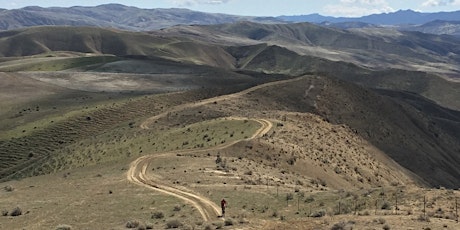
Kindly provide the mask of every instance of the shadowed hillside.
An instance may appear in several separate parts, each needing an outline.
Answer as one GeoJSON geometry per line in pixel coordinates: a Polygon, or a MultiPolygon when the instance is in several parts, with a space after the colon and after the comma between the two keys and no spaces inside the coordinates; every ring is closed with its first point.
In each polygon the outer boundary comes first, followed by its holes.
{"type": "Polygon", "coordinates": [[[460,52],[459,48],[460,39],[445,35],[441,36],[425,34],[417,32],[402,32],[390,29],[373,28],[354,30],[345,30],[323,27],[308,23],[286,24],[260,24],[249,22],[241,22],[232,24],[201,26],[175,27],[166,29],[160,33],[176,36],[185,31],[194,38],[209,42],[226,43],[232,44],[237,40],[246,45],[265,43],[272,45],[276,45],[287,48],[299,54],[324,58],[329,60],[350,62],[362,66],[375,69],[398,68],[444,73],[459,72],[458,65],[460,52]]]}
{"type": "Polygon", "coordinates": [[[337,78],[371,88],[413,92],[435,101],[443,106],[458,110],[460,110],[460,102],[456,99],[460,98],[460,84],[455,82],[450,82],[435,75],[424,73],[426,72],[393,69],[377,71],[363,68],[353,64],[342,61],[331,61],[326,59],[309,56],[302,56],[285,48],[277,46],[264,46],[259,45],[255,46],[230,47],[226,50],[236,57],[239,68],[256,71],[272,73],[281,73],[291,75],[299,75],[309,73],[316,73],[337,78]]]}
{"type": "Polygon", "coordinates": [[[262,107],[298,112],[309,112],[317,114],[333,124],[346,124],[359,135],[373,144],[401,165],[414,173],[433,186],[444,186],[456,189],[460,183],[460,172],[457,166],[460,162],[460,140],[458,136],[460,125],[460,113],[456,111],[449,111],[420,97],[406,95],[404,100],[394,100],[396,96],[390,97],[380,95],[373,91],[348,83],[325,77],[307,78],[301,82],[285,84],[281,87],[257,91],[251,97],[256,98],[262,107]]]}
{"type": "Polygon", "coordinates": [[[90,54],[107,54],[119,56],[151,56],[162,57],[176,60],[222,67],[229,68],[233,66],[233,58],[218,46],[205,44],[198,42],[193,42],[185,37],[181,38],[158,36],[154,36],[144,33],[129,32],[105,29],[85,27],[37,27],[28,29],[0,32],[0,55],[6,57],[13,57],[49,54],[52,56],[54,52],[62,51],[83,53],[90,54]]]}
{"type": "MultiPolygon", "coordinates": [[[[150,33],[131,32],[85,27],[41,27],[0,32],[0,52],[3,56],[0,69],[13,72],[19,70],[38,71],[23,74],[34,79],[72,89],[96,92],[134,90],[139,93],[160,92],[156,89],[164,86],[174,91],[180,90],[217,89],[209,95],[232,92],[261,82],[309,74],[321,76],[309,79],[306,85],[288,85],[281,90],[257,91],[267,104],[261,103],[263,107],[293,112],[308,112],[317,114],[333,124],[345,124],[370,143],[433,186],[441,185],[452,187],[458,186],[459,171],[454,167],[458,162],[458,112],[438,106],[460,110],[460,84],[447,81],[431,73],[388,68],[401,65],[412,68],[416,64],[445,61],[446,66],[453,67],[458,61],[458,41],[453,38],[411,33],[394,33],[379,37],[377,33],[354,32],[320,27],[311,24],[267,25],[243,22],[217,26],[200,26],[178,27],[150,33]],[[107,78],[120,83],[102,84],[107,78]],[[383,61],[377,67],[367,62],[383,61]],[[354,56],[351,60],[344,58],[350,55],[354,56]],[[329,53],[324,57],[317,57],[324,53],[329,53]],[[100,87],[88,87],[97,83],[100,87]],[[67,71],[50,73],[45,71],[67,71]],[[79,72],[91,71],[84,74],[74,73],[79,72]],[[413,158],[420,160],[412,163],[413,158]]],[[[37,130],[38,137],[25,130],[19,136],[21,140],[9,140],[1,145],[3,149],[12,153],[18,149],[35,148],[41,137],[46,135],[58,148],[74,142],[99,126],[81,129],[81,133],[73,133],[60,143],[53,134],[61,134],[55,130],[68,126],[74,129],[85,121],[80,115],[77,120],[63,121],[62,126],[51,125],[51,129],[37,130]],[[23,141],[32,143],[24,145],[23,141]]],[[[21,151],[21,155],[8,154],[2,176],[40,174],[28,151],[21,151]],[[29,167],[22,172],[22,164],[29,167]]],[[[131,113],[128,120],[105,121],[100,123],[103,129],[136,118],[131,113]]],[[[138,115],[145,116],[158,113],[156,106],[151,109],[143,108],[138,115]]],[[[46,159],[54,150],[40,149],[40,159],[46,159]]],[[[118,108],[107,110],[119,117],[118,108]]],[[[135,104],[129,111],[138,109],[139,104],[135,104]]],[[[218,111],[218,117],[226,112],[218,111]]]]}

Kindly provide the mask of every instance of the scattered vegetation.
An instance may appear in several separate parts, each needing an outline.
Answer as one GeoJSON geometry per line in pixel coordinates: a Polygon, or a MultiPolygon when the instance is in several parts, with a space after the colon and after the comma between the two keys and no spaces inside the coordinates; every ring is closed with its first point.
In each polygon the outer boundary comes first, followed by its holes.
{"type": "Polygon", "coordinates": [[[125,226],[127,227],[125,228],[138,228],[140,224],[141,223],[137,220],[131,220],[127,222],[125,226]]]}
{"type": "Polygon", "coordinates": [[[178,228],[183,226],[183,225],[179,220],[175,219],[167,221],[166,226],[167,229],[178,228]]]}

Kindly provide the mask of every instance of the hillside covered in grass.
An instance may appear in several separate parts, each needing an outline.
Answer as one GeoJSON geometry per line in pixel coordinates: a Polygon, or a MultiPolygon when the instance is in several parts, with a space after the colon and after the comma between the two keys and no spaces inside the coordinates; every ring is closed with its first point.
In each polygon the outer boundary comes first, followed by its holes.
{"type": "Polygon", "coordinates": [[[458,229],[453,201],[459,195],[456,190],[460,185],[460,123],[459,42],[456,38],[378,29],[352,30],[332,29],[306,23],[273,25],[240,22],[215,26],[178,26],[150,32],[136,32],[94,27],[37,27],[0,32],[0,185],[1,229],[107,228],[259,229],[291,228],[296,229],[335,229],[339,227],[388,229],[398,227],[407,228],[458,229]],[[224,196],[229,202],[228,214],[222,218],[219,203],[224,196]]]}

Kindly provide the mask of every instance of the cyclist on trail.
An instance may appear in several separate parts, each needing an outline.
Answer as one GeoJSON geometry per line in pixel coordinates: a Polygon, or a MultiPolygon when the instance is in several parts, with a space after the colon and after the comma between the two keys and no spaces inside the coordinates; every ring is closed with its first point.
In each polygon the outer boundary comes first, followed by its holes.
{"type": "Polygon", "coordinates": [[[227,206],[227,201],[223,198],[221,201],[222,215],[223,218],[225,215],[225,210],[227,206]]]}

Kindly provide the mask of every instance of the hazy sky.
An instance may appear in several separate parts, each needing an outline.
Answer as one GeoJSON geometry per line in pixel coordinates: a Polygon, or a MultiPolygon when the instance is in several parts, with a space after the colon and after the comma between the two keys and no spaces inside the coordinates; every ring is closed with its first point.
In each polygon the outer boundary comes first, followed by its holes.
{"type": "Polygon", "coordinates": [[[78,6],[93,6],[110,3],[115,3],[142,8],[187,8],[199,11],[241,15],[264,16],[295,15],[317,13],[330,16],[359,16],[377,13],[383,13],[409,9],[424,12],[453,11],[460,10],[460,0],[318,0],[214,0],[47,0],[43,1],[31,0],[0,0],[0,8],[13,9],[28,6],[37,6],[46,7],[57,6],[61,7],[78,6]]]}

